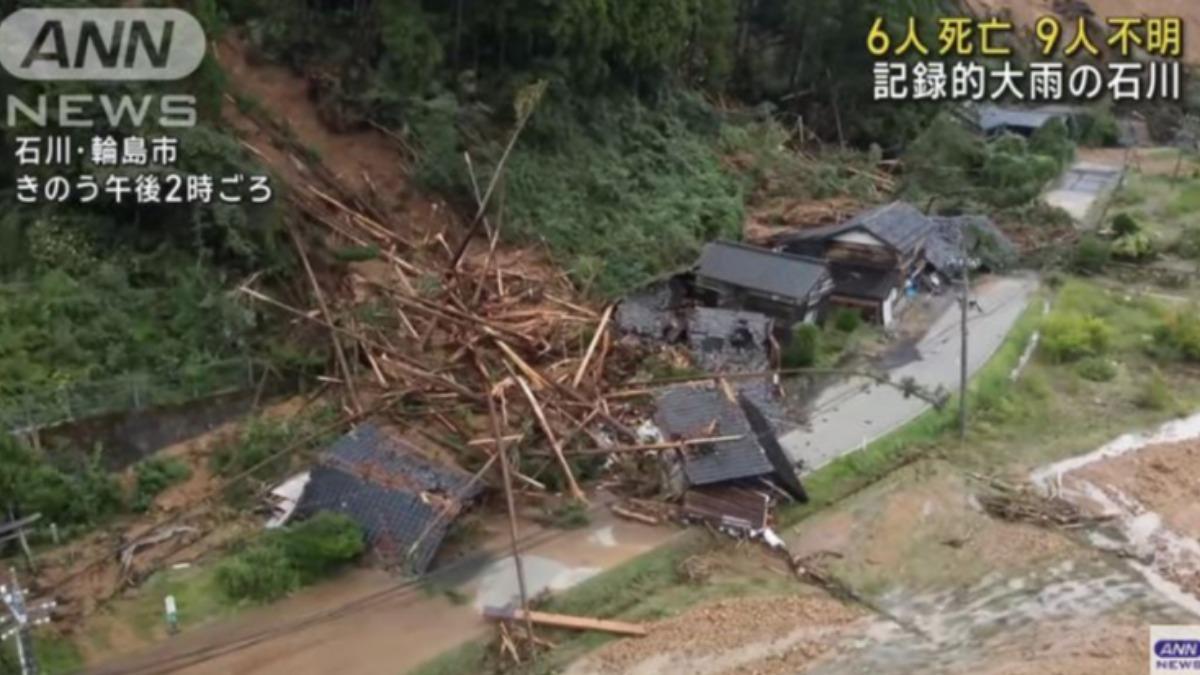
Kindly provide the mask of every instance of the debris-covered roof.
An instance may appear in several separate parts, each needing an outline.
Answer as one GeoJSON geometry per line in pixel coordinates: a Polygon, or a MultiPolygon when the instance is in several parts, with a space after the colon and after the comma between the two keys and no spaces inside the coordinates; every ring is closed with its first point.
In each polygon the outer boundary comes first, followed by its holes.
{"type": "Polygon", "coordinates": [[[704,485],[773,473],[773,467],[760,446],[743,412],[737,404],[728,400],[724,393],[712,388],[689,386],[680,386],[665,390],[656,397],[656,423],[668,440],[723,436],[741,436],[736,440],[715,443],[711,447],[690,452],[685,461],[685,473],[691,485],[704,485]]]}
{"type": "Polygon", "coordinates": [[[698,271],[699,276],[728,284],[794,300],[805,301],[814,290],[818,289],[828,273],[827,265],[820,260],[732,242],[713,242],[705,246],[700,259],[698,271]]]}
{"type": "Polygon", "coordinates": [[[404,562],[411,571],[420,574],[427,568],[454,518],[460,511],[464,502],[478,495],[482,488],[464,472],[437,463],[422,456],[416,447],[387,434],[371,424],[363,424],[339,439],[322,457],[318,466],[314,467],[296,510],[296,516],[306,517],[322,511],[333,511],[346,514],[362,526],[372,547],[384,557],[404,562]]]}
{"type": "Polygon", "coordinates": [[[374,484],[339,469],[318,465],[312,470],[310,482],[296,512],[297,516],[308,517],[322,511],[335,511],[351,517],[363,528],[372,547],[383,557],[397,561],[405,561],[408,568],[418,574],[425,571],[436,553],[454,515],[440,517],[437,503],[426,503],[418,493],[392,489],[374,484]],[[417,547],[410,559],[407,552],[415,543],[417,547]]]}
{"type": "Polygon", "coordinates": [[[878,239],[888,246],[906,255],[913,253],[922,243],[933,228],[933,222],[914,206],[903,201],[897,201],[862,213],[847,221],[838,225],[804,231],[780,240],[787,246],[799,245],[807,241],[831,239],[853,230],[863,230],[878,239]]]}
{"type": "Polygon", "coordinates": [[[623,333],[636,335],[644,338],[674,341],[682,331],[682,321],[676,314],[682,293],[675,278],[654,282],[627,295],[618,305],[613,318],[615,324],[623,333]]]}
{"type": "Polygon", "coordinates": [[[772,321],[769,317],[758,313],[715,308],[697,307],[691,312],[688,322],[688,344],[693,358],[700,367],[709,372],[759,371],[766,370],[769,365],[768,344],[772,321]]]}
{"type": "Polygon", "coordinates": [[[980,215],[964,215],[945,217],[932,217],[935,227],[927,243],[926,259],[934,268],[946,273],[954,273],[956,261],[961,255],[964,232],[967,237],[966,245],[970,256],[977,259],[990,270],[1000,270],[1013,265],[1019,256],[1015,246],[992,222],[988,217],[980,215]]]}

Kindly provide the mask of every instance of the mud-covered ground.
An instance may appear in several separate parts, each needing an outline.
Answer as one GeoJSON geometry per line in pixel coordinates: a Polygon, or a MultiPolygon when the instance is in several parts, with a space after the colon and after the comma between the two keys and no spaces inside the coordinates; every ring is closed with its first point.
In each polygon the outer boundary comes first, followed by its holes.
{"type": "Polygon", "coordinates": [[[872,672],[1009,675],[1142,674],[1147,669],[1149,624],[1196,622],[1200,616],[1200,479],[1190,470],[1200,457],[1200,417],[1174,422],[1147,436],[1124,436],[1089,454],[1037,469],[1030,480],[1038,489],[1072,500],[1088,514],[1114,517],[1093,528],[1059,530],[997,520],[983,511],[976,497],[988,489],[986,480],[944,461],[928,460],[911,465],[852,498],[809,519],[786,537],[792,553],[826,561],[826,572],[856,593],[859,600],[843,604],[823,591],[797,584],[798,595],[721,601],[654,624],[647,639],[613,642],[572,666],[574,675],[626,672],[793,673],[832,675],[872,672]]]}

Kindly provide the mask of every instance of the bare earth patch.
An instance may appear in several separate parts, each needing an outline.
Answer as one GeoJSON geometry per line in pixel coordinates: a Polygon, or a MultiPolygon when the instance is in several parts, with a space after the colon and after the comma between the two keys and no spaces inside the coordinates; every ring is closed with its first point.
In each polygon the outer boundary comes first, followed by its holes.
{"type": "Polygon", "coordinates": [[[795,673],[827,654],[862,616],[861,612],[825,596],[812,594],[777,597],[748,598],[724,600],[696,608],[685,613],[653,624],[647,637],[611,643],[571,667],[567,672],[576,675],[632,674],[669,672],[698,674],[795,673]]]}
{"type": "Polygon", "coordinates": [[[1200,474],[1194,470],[1200,463],[1200,439],[1155,445],[1102,462],[1091,464],[1073,475],[1099,486],[1114,488],[1162,517],[1164,524],[1179,534],[1200,539],[1200,474]]]}

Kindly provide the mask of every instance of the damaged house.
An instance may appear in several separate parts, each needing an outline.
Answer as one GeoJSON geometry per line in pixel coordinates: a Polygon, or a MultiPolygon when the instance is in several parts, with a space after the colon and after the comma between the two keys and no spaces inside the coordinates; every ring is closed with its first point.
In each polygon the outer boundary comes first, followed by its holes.
{"type": "Polygon", "coordinates": [[[687,517],[739,530],[754,531],[763,529],[767,523],[770,506],[776,496],[783,495],[799,501],[808,500],[794,467],[779,444],[774,429],[756,404],[747,396],[729,389],[697,386],[679,386],[662,391],[656,398],[655,423],[667,442],[709,438],[722,439],[714,442],[691,446],[682,451],[679,468],[684,488],[683,511],[687,517]]]}
{"type": "Polygon", "coordinates": [[[958,216],[933,216],[929,219],[935,224],[927,243],[926,260],[930,269],[949,278],[955,278],[961,274],[961,262],[964,252],[976,262],[981,270],[992,272],[1002,271],[1016,264],[1019,258],[1019,252],[1015,246],[994,224],[989,217],[979,215],[962,215],[958,216]]]}
{"type": "Polygon", "coordinates": [[[820,260],[732,242],[714,242],[705,246],[695,273],[696,292],[710,305],[720,308],[752,311],[773,317],[788,325],[799,321],[815,322],[825,302],[835,287],[826,264],[820,260]]]}
{"type": "Polygon", "coordinates": [[[832,274],[833,288],[830,297],[830,304],[860,311],[869,319],[887,326],[891,324],[905,300],[905,291],[924,269],[927,242],[934,229],[934,222],[911,205],[903,202],[894,202],[860,214],[843,224],[799,232],[777,241],[783,250],[803,256],[818,257],[826,261],[832,274]]]}
{"type": "Polygon", "coordinates": [[[483,488],[463,471],[440,464],[424,457],[419,449],[407,442],[393,437],[372,424],[363,424],[344,436],[325,452],[311,471],[295,509],[295,518],[306,518],[322,511],[333,511],[347,515],[362,527],[374,552],[392,564],[398,565],[415,574],[422,574],[432,561],[451,524],[468,503],[478,496],[483,488]]]}

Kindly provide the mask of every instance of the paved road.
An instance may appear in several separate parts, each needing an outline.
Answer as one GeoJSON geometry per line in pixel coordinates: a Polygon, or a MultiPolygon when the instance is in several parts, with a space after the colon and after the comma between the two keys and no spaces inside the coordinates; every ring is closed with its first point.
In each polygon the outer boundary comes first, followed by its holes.
{"type": "MultiPolygon", "coordinates": [[[[865,379],[856,378],[825,391],[815,403],[811,429],[800,429],[785,435],[780,441],[794,461],[804,461],[806,471],[815,470],[835,459],[849,453],[913,420],[930,407],[919,398],[906,399],[900,391],[891,386],[873,386],[865,379]]],[[[1033,278],[997,278],[986,281],[976,289],[974,295],[983,312],[973,311],[969,323],[970,332],[968,367],[973,375],[997,350],[1024,309],[1037,284],[1033,278]]],[[[920,359],[889,371],[895,381],[912,376],[920,385],[933,389],[942,386],[951,390],[957,389],[960,376],[959,306],[955,305],[941,316],[917,345],[920,359]]]]}
{"type": "Polygon", "coordinates": [[[1093,208],[1099,199],[1104,198],[1118,185],[1123,167],[1094,162],[1078,161],[1065,172],[1056,187],[1045,194],[1044,199],[1047,204],[1063,209],[1071,215],[1077,223],[1088,227],[1093,208]]]}

